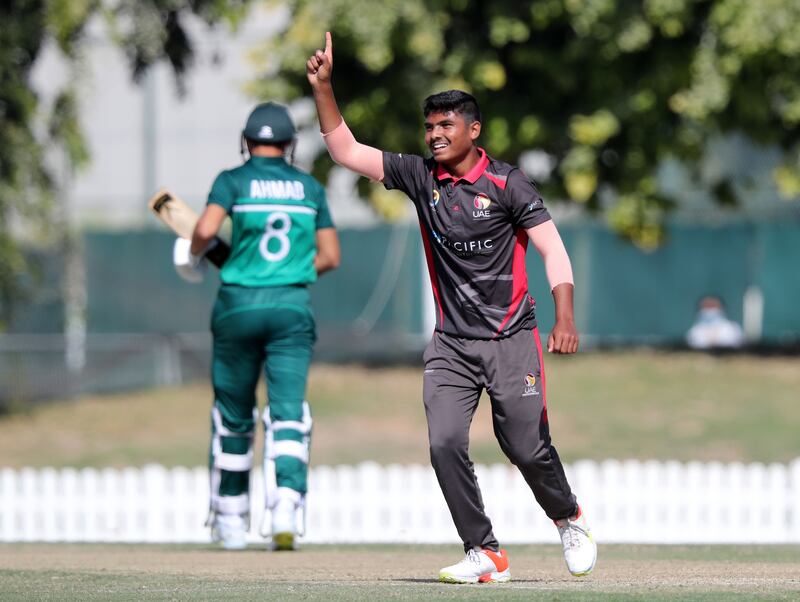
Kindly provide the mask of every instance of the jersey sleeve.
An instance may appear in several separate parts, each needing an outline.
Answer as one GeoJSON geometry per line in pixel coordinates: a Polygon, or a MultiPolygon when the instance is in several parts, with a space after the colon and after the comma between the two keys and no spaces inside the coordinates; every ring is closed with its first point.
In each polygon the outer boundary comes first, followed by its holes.
{"type": "Polygon", "coordinates": [[[208,196],[207,204],[216,204],[222,206],[229,214],[237,198],[237,193],[234,184],[233,179],[227,171],[222,171],[216,178],[212,186],[208,196]]]}
{"type": "Polygon", "coordinates": [[[382,182],[387,190],[399,189],[414,199],[416,191],[423,189],[429,170],[421,156],[398,153],[391,153],[384,150],[383,157],[384,176],[382,182]]]}
{"type": "Polygon", "coordinates": [[[316,229],[331,228],[335,227],[329,209],[325,189],[322,185],[315,181],[314,189],[316,194],[317,213],[316,218],[316,229]]]}
{"type": "Polygon", "coordinates": [[[521,170],[515,169],[509,173],[506,190],[506,200],[509,205],[508,209],[511,215],[513,225],[518,228],[527,229],[548,221],[552,218],[545,207],[541,197],[533,182],[527,178],[521,170]]]}

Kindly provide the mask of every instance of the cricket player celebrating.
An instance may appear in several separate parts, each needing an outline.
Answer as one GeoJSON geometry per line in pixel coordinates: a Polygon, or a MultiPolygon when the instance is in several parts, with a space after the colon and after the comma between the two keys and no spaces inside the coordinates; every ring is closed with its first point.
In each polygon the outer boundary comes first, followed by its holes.
{"type": "Polygon", "coordinates": [[[572,354],[578,350],[578,337],[573,318],[573,280],[569,259],[560,237],[535,187],[518,168],[494,159],[476,145],[482,127],[476,99],[464,92],[453,90],[429,96],[424,103],[425,139],[432,158],[385,152],[358,143],[345,124],[337,106],[332,87],[333,55],[331,37],[327,32],[325,50],[318,50],[307,62],[307,77],[312,87],[322,132],[332,158],[339,164],[381,183],[388,189],[400,189],[412,199],[418,215],[436,306],[436,328],[424,355],[424,396],[432,464],[466,553],[464,560],[440,570],[439,580],[458,583],[501,582],[510,580],[509,559],[493,534],[468,454],[469,427],[483,389],[490,395],[495,434],[505,454],[518,467],[540,505],[559,529],[568,570],[575,575],[587,575],[595,565],[597,549],[586,521],[565,477],[563,467],[549,434],[541,346],[534,317],[534,304],[528,293],[524,256],[529,239],[543,258],[555,302],[556,324],[548,339],[549,352],[572,354]]]}
{"type": "Polygon", "coordinates": [[[265,435],[264,468],[267,494],[266,507],[271,511],[272,545],[275,549],[294,549],[297,525],[307,489],[308,456],[312,422],[308,402],[304,401],[307,376],[316,335],[308,288],[321,274],[338,266],[340,259],[339,241],[327,205],[324,189],[313,177],[288,164],[284,157],[295,136],[295,127],[285,107],[271,102],[256,106],[248,118],[242,136],[251,156],[243,165],[220,173],[213,183],[206,208],[195,228],[190,246],[196,268],[228,215],[232,218],[231,254],[220,270],[221,284],[212,315],[213,352],[212,373],[214,400],[212,409],[211,484],[212,537],[227,549],[244,549],[249,525],[249,482],[253,459],[253,438],[257,413],[255,390],[263,365],[265,371],[269,402],[264,412],[265,435]]]}

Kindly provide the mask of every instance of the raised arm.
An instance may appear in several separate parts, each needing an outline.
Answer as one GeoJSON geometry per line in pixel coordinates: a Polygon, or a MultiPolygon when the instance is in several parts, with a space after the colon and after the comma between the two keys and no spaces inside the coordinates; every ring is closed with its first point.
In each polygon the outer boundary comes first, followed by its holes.
{"type": "Polygon", "coordinates": [[[548,338],[547,347],[550,352],[569,354],[577,352],[579,343],[579,339],[574,320],[573,299],[573,276],[569,258],[560,236],[551,219],[541,224],[527,229],[527,233],[531,241],[543,259],[548,280],[555,303],[556,323],[548,338]]]}
{"type": "Polygon", "coordinates": [[[326,31],[326,42],[324,51],[319,49],[307,60],[307,78],[312,88],[320,123],[321,130],[332,159],[337,163],[368,178],[379,181],[383,179],[383,151],[357,142],[344,121],[337,105],[331,82],[333,66],[333,54],[331,34],[326,31]]]}

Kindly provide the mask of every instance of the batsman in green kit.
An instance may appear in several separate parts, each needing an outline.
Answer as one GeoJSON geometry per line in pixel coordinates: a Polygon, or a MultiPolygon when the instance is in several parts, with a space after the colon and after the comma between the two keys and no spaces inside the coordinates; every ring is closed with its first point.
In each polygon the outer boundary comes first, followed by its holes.
{"type": "Polygon", "coordinates": [[[268,402],[263,415],[265,437],[264,464],[266,507],[271,516],[273,548],[293,550],[306,492],[312,419],[305,389],[316,334],[308,287],[322,273],[338,266],[340,254],[337,235],[327,205],[324,188],[310,175],[294,167],[284,158],[295,138],[295,128],[284,106],[266,102],[252,111],[242,135],[251,155],[243,165],[219,173],[209,194],[207,206],[195,229],[190,248],[191,268],[201,270],[204,256],[226,217],[232,218],[231,252],[220,271],[221,284],[212,315],[213,352],[212,375],[214,394],[210,459],[212,537],[230,550],[246,547],[250,508],[249,485],[258,409],[256,387],[263,367],[266,378],[268,402]]]}

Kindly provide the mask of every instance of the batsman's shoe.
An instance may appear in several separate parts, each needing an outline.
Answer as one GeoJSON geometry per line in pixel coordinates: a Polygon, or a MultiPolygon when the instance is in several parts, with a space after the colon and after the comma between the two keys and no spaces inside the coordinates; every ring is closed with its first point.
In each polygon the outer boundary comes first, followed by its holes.
{"type": "Polygon", "coordinates": [[[594,568],[597,556],[597,547],[585,518],[579,507],[578,514],[574,517],[554,521],[558,529],[562,542],[565,561],[571,574],[575,576],[584,576],[590,573],[594,568]]]}
{"type": "Polygon", "coordinates": [[[456,564],[441,569],[439,573],[439,582],[464,584],[469,583],[495,583],[511,581],[509,563],[506,551],[502,549],[496,552],[487,549],[477,550],[472,549],[468,552],[463,560],[456,564]]]}
{"type": "Polygon", "coordinates": [[[272,511],[272,549],[278,551],[285,551],[297,549],[297,528],[296,524],[297,506],[294,501],[286,499],[280,499],[276,504],[272,511]]]}
{"type": "Polygon", "coordinates": [[[214,519],[211,529],[213,542],[219,542],[224,549],[231,550],[238,550],[245,549],[247,545],[246,537],[248,528],[246,518],[240,515],[232,515],[218,514],[214,519]]]}

